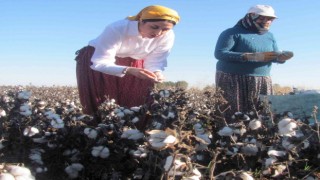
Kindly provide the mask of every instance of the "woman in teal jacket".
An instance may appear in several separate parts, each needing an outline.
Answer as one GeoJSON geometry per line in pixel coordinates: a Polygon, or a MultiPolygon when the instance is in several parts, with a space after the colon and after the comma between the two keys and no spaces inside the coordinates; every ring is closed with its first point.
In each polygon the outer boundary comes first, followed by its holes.
{"type": "Polygon", "coordinates": [[[230,116],[236,112],[241,112],[246,113],[254,109],[257,104],[257,101],[260,94],[267,95],[272,94],[272,82],[270,74],[272,63],[283,63],[292,57],[293,53],[289,51],[279,51],[275,38],[269,29],[273,21],[276,17],[275,13],[272,7],[267,5],[257,5],[250,8],[244,18],[240,19],[235,26],[224,31],[220,35],[217,42],[215,50],[215,56],[218,61],[216,65],[216,87],[223,90],[223,96],[228,102],[229,108],[226,112],[226,117],[230,122],[230,116]]]}

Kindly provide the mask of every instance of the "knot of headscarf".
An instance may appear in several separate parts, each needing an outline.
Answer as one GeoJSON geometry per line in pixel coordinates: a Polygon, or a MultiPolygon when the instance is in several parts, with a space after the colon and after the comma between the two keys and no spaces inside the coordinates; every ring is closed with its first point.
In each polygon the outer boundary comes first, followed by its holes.
{"type": "Polygon", "coordinates": [[[172,9],[163,6],[157,5],[154,5],[146,7],[140,11],[137,15],[127,17],[127,19],[135,21],[149,19],[158,19],[169,20],[174,21],[177,25],[178,21],[179,23],[180,17],[176,11],[172,9]]]}
{"type": "Polygon", "coordinates": [[[240,19],[237,23],[237,25],[239,25],[246,29],[254,32],[259,34],[263,34],[267,32],[268,32],[269,28],[264,28],[259,25],[256,21],[259,17],[260,15],[249,13],[247,14],[246,14],[244,18],[240,19]]]}

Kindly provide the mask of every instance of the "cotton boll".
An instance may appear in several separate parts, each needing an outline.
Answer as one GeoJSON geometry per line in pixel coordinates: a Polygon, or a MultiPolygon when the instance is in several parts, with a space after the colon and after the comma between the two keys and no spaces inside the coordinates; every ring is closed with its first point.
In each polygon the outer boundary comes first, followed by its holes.
{"type": "Polygon", "coordinates": [[[26,117],[31,115],[33,113],[29,110],[22,112],[20,112],[21,115],[26,116],[26,117]]]}
{"type": "Polygon", "coordinates": [[[140,120],[139,119],[137,116],[135,117],[131,120],[133,122],[131,123],[136,123],[140,120]]]}
{"type": "Polygon", "coordinates": [[[238,176],[239,179],[244,180],[254,180],[254,178],[252,176],[245,172],[241,172],[238,176]]]}
{"type": "Polygon", "coordinates": [[[198,169],[196,168],[194,168],[191,175],[183,178],[182,180],[200,180],[202,176],[202,175],[198,169]]]}
{"type": "Polygon", "coordinates": [[[28,168],[24,167],[16,166],[9,166],[6,168],[9,173],[16,177],[17,176],[27,176],[25,177],[31,176],[31,172],[28,168]]]}
{"type": "Polygon", "coordinates": [[[45,167],[37,167],[35,171],[37,172],[35,173],[42,173],[47,172],[48,169],[45,167]]]}
{"type": "Polygon", "coordinates": [[[164,167],[165,171],[168,171],[170,168],[173,162],[173,156],[168,156],[166,159],[166,161],[164,167]]]}
{"type": "Polygon", "coordinates": [[[23,132],[24,136],[26,136],[30,137],[34,136],[34,135],[39,133],[39,131],[37,128],[33,127],[28,126],[30,127],[26,127],[23,132]]]}
{"type": "Polygon", "coordinates": [[[166,137],[163,142],[167,144],[171,144],[175,142],[176,141],[176,137],[172,136],[174,135],[170,135],[166,137]]]}
{"type": "Polygon", "coordinates": [[[97,135],[98,135],[98,131],[95,129],[90,128],[86,128],[85,127],[84,132],[90,139],[96,139],[97,135]]]}
{"type": "Polygon", "coordinates": [[[4,148],[6,146],[2,143],[5,141],[0,140],[0,150],[4,148]]]}
{"type": "Polygon", "coordinates": [[[268,167],[274,164],[277,160],[277,158],[273,157],[269,157],[271,158],[267,158],[265,162],[265,167],[268,167]]]}
{"type": "Polygon", "coordinates": [[[218,134],[221,136],[231,136],[233,134],[233,130],[229,127],[225,126],[223,129],[218,131],[218,134]]]}
{"type": "Polygon", "coordinates": [[[151,147],[157,150],[159,150],[164,148],[168,145],[162,142],[153,142],[149,144],[151,145],[151,147]]]}
{"type": "Polygon", "coordinates": [[[249,127],[251,130],[255,130],[259,129],[262,125],[262,124],[260,120],[255,119],[249,122],[249,127]]]}
{"type": "Polygon", "coordinates": [[[310,146],[310,142],[308,140],[304,140],[303,142],[303,146],[300,148],[305,149],[306,149],[310,146]]]}
{"type": "Polygon", "coordinates": [[[294,148],[296,146],[290,142],[287,138],[283,138],[282,141],[282,147],[288,150],[290,150],[294,148]]]}
{"type": "Polygon", "coordinates": [[[241,148],[241,152],[246,155],[251,156],[255,156],[257,154],[258,150],[257,146],[252,144],[249,144],[241,148]]]}
{"type": "Polygon", "coordinates": [[[279,134],[282,135],[286,136],[290,136],[294,135],[294,130],[297,126],[296,122],[292,119],[288,118],[284,118],[286,119],[282,119],[278,124],[279,134]]]}
{"type": "Polygon", "coordinates": [[[82,164],[78,163],[72,163],[72,165],[71,165],[74,170],[81,171],[84,167],[82,164]]]}
{"type": "Polygon", "coordinates": [[[95,146],[94,148],[93,146],[91,153],[94,157],[98,157],[105,158],[109,157],[110,153],[109,149],[107,147],[101,146],[95,146]]]}
{"type": "Polygon", "coordinates": [[[170,112],[172,111],[169,112],[167,117],[170,118],[174,118],[175,116],[174,112],[170,112]]]}
{"type": "Polygon", "coordinates": [[[205,131],[200,123],[196,123],[193,127],[195,131],[195,134],[201,134],[205,133],[205,131]]]}
{"type": "Polygon", "coordinates": [[[116,110],[115,108],[113,112],[116,114],[120,112],[121,112],[123,111],[119,108],[116,108],[116,110]]]}
{"type": "Polygon", "coordinates": [[[162,124],[158,122],[153,122],[152,125],[154,128],[155,129],[160,129],[162,126],[162,124]]]}
{"type": "Polygon", "coordinates": [[[199,135],[195,135],[205,141],[206,143],[203,144],[210,144],[211,142],[211,141],[208,134],[197,134],[199,135]]]}
{"type": "Polygon", "coordinates": [[[2,117],[6,117],[6,111],[2,109],[0,109],[0,119],[2,117]]]}
{"type": "Polygon", "coordinates": [[[65,168],[65,172],[67,173],[69,178],[72,179],[74,179],[78,177],[79,173],[79,172],[73,169],[72,166],[69,166],[65,168]]]}
{"type": "Polygon", "coordinates": [[[93,147],[91,152],[92,156],[97,157],[100,155],[100,151],[102,150],[103,146],[96,146],[94,147],[93,147]]]}
{"type": "Polygon", "coordinates": [[[35,178],[31,175],[29,176],[15,176],[15,180],[35,180],[35,178]]]}
{"type": "Polygon", "coordinates": [[[272,177],[276,177],[280,175],[281,175],[286,168],[286,166],[284,165],[280,165],[282,164],[278,165],[275,167],[274,175],[273,173],[272,177]]]}
{"type": "Polygon", "coordinates": [[[270,150],[269,150],[267,154],[271,157],[282,157],[286,155],[286,152],[284,151],[270,150]]]}
{"type": "Polygon", "coordinates": [[[239,150],[239,149],[235,147],[230,147],[232,148],[228,148],[226,154],[227,155],[232,155],[230,156],[237,154],[239,150]]]}
{"type": "Polygon", "coordinates": [[[131,115],[135,113],[129,109],[125,109],[123,112],[125,113],[123,114],[126,114],[131,115]]]}
{"type": "Polygon", "coordinates": [[[147,150],[143,148],[139,148],[138,150],[134,151],[135,150],[130,151],[130,154],[135,157],[139,158],[143,158],[147,157],[147,150]]]}
{"type": "Polygon", "coordinates": [[[140,107],[135,106],[133,107],[132,107],[129,109],[135,112],[139,112],[140,111],[140,107]]]}
{"type": "Polygon", "coordinates": [[[43,165],[44,163],[42,160],[41,154],[33,153],[32,152],[29,156],[29,160],[30,159],[36,163],[40,165],[43,165]]]}
{"type": "Polygon", "coordinates": [[[15,180],[15,178],[12,174],[8,173],[1,173],[0,176],[0,180],[15,180]]]}
{"type": "Polygon", "coordinates": [[[64,124],[63,119],[62,121],[59,117],[59,119],[53,119],[51,122],[51,124],[54,128],[59,129],[64,128],[64,124]]]}
{"type": "Polygon", "coordinates": [[[144,136],[145,135],[138,130],[134,129],[131,129],[124,131],[122,135],[121,134],[121,138],[125,138],[129,139],[136,140],[140,139],[144,137],[144,136]]]}
{"type": "Polygon", "coordinates": [[[117,117],[121,118],[125,116],[125,113],[121,111],[122,112],[118,112],[116,115],[117,117]]]}
{"type": "Polygon", "coordinates": [[[161,90],[159,93],[160,96],[166,98],[170,96],[170,92],[167,90],[161,90]]]}
{"type": "Polygon", "coordinates": [[[28,100],[31,96],[32,93],[28,91],[21,91],[20,93],[19,91],[17,98],[19,99],[28,100]]]}
{"type": "Polygon", "coordinates": [[[110,153],[109,149],[106,147],[104,147],[100,153],[100,157],[102,158],[106,158],[109,157],[110,153]]]}
{"type": "Polygon", "coordinates": [[[247,130],[244,128],[236,128],[238,129],[234,129],[233,132],[235,134],[237,134],[241,136],[245,133],[246,133],[247,130]]]}
{"type": "Polygon", "coordinates": [[[33,142],[38,143],[42,143],[40,144],[45,143],[48,141],[45,137],[42,137],[38,138],[32,138],[33,142]]]}

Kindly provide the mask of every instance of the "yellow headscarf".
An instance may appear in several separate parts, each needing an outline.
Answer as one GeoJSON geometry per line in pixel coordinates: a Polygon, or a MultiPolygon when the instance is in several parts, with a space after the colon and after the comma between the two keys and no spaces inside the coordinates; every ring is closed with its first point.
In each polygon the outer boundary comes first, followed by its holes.
{"type": "Polygon", "coordinates": [[[157,19],[170,20],[176,22],[174,23],[178,23],[180,19],[179,15],[178,14],[175,10],[162,6],[158,5],[154,5],[146,7],[139,12],[136,16],[131,16],[127,17],[127,19],[135,21],[147,19],[157,19]]]}

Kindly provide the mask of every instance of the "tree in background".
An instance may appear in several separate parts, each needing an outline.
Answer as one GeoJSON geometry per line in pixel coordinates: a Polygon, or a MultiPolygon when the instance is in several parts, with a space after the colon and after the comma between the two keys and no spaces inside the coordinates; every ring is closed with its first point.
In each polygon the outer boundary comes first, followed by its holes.
{"type": "Polygon", "coordinates": [[[170,81],[166,81],[166,82],[159,83],[156,85],[157,89],[187,89],[188,87],[188,83],[185,81],[180,81],[174,82],[170,81]]]}
{"type": "Polygon", "coordinates": [[[283,86],[283,87],[278,84],[273,84],[273,87],[274,95],[286,95],[290,93],[291,91],[292,93],[292,88],[287,86],[283,86]]]}

